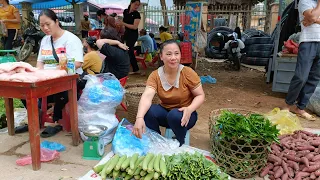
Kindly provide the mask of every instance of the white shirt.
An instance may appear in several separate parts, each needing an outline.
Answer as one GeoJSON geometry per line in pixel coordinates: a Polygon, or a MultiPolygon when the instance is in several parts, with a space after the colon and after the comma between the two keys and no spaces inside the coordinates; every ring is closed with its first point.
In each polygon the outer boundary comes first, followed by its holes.
{"type": "MultiPolygon", "coordinates": [[[[55,49],[56,53],[58,57],[61,56],[61,52],[64,51],[67,58],[73,58],[78,62],[83,62],[83,46],[81,41],[77,36],[70,32],[65,30],[65,31],[61,37],[53,42],[53,45],[55,49]]],[[[58,65],[58,63],[54,58],[52,51],[51,39],[51,35],[47,35],[42,39],[40,47],[37,61],[45,63],[44,64],[44,69],[56,69],[58,65]]],[[[81,67],[76,70],[76,73],[80,74],[84,73],[81,67]]]]}
{"type": "MultiPolygon", "coordinates": [[[[306,27],[301,23],[301,28],[300,43],[303,42],[320,42],[320,25],[315,23],[311,25],[306,27]]],[[[300,21],[303,21],[304,18],[303,13],[307,10],[309,10],[315,8],[317,5],[317,1],[315,0],[300,0],[298,5],[299,17],[300,21]]]]}

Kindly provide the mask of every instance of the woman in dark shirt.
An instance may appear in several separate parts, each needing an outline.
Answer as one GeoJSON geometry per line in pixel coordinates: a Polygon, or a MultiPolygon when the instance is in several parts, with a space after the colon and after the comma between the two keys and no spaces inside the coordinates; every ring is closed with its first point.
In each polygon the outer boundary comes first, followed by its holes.
{"type": "Polygon", "coordinates": [[[136,42],[138,38],[138,27],[141,17],[140,18],[140,13],[137,11],[140,5],[140,0],[131,0],[131,2],[128,8],[124,10],[123,15],[123,21],[122,23],[125,27],[124,40],[129,49],[130,62],[133,70],[133,72],[129,74],[135,74],[140,73],[136,58],[135,59],[134,50],[134,45],[136,42]]]}
{"type": "Polygon", "coordinates": [[[107,57],[104,59],[101,71],[102,73],[106,73],[109,72],[113,74],[119,79],[128,76],[130,68],[130,59],[127,50],[126,45],[122,44],[116,30],[113,28],[104,28],[100,33],[100,40],[97,40],[97,45],[100,50],[101,53],[107,57]]]}

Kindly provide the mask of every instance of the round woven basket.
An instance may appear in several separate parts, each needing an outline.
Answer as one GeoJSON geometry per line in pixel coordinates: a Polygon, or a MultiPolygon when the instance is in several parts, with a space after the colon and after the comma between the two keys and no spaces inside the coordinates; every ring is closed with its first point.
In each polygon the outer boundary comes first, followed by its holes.
{"type": "Polygon", "coordinates": [[[231,140],[228,141],[219,137],[219,134],[224,132],[218,132],[214,127],[218,118],[223,110],[227,110],[233,113],[239,113],[246,116],[255,112],[250,111],[242,109],[219,109],[211,112],[209,121],[210,143],[212,149],[212,153],[217,163],[221,168],[225,172],[231,176],[236,178],[243,179],[249,178],[253,177],[259,173],[266,164],[267,160],[269,143],[262,139],[252,139],[251,143],[245,141],[245,140],[235,137],[231,140]]]}
{"type": "MultiPolygon", "coordinates": [[[[125,97],[126,103],[128,110],[128,121],[134,124],[136,120],[137,111],[138,111],[139,102],[144,91],[146,86],[145,84],[132,84],[124,86],[126,90],[125,97]]],[[[153,99],[152,103],[154,104],[158,104],[160,102],[159,98],[156,93],[153,99]]]]}

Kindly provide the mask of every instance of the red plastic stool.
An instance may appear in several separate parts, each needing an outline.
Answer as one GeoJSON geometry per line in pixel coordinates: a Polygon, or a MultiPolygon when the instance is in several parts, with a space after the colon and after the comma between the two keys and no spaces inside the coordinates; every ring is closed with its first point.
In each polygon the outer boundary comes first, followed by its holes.
{"type": "MultiPolygon", "coordinates": [[[[59,119],[59,124],[62,125],[63,129],[64,130],[68,132],[72,131],[71,130],[70,118],[69,113],[69,103],[67,103],[65,107],[62,111],[63,118],[60,121],[59,119]]],[[[41,128],[45,128],[44,127],[45,122],[54,123],[53,119],[47,114],[47,97],[43,97],[42,99],[41,108],[42,112],[41,121],[41,128]]]]}

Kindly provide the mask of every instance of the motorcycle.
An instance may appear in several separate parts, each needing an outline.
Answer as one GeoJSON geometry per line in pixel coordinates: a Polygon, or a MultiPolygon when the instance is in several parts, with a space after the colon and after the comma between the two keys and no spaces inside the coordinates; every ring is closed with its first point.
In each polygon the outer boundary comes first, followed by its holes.
{"type": "Polygon", "coordinates": [[[226,62],[229,62],[232,68],[233,69],[239,71],[241,66],[240,60],[242,55],[240,51],[244,48],[244,44],[241,40],[236,37],[239,36],[235,32],[231,34],[223,34],[218,32],[216,33],[215,33],[211,41],[211,45],[218,47],[219,52],[225,50],[226,54],[225,53],[226,62]]]}
{"type": "Polygon", "coordinates": [[[31,12],[30,11],[29,18],[25,19],[29,22],[29,24],[28,28],[25,29],[22,36],[24,40],[23,44],[18,54],[18,60],[22,61],[26,61],[28,59],[32,52],[34,53],[38,53],[39,51],[40,45],[42,38],[46,35],[40,30],[40,26],[39,26],[34,18],[34,14],[31,12]]]}

